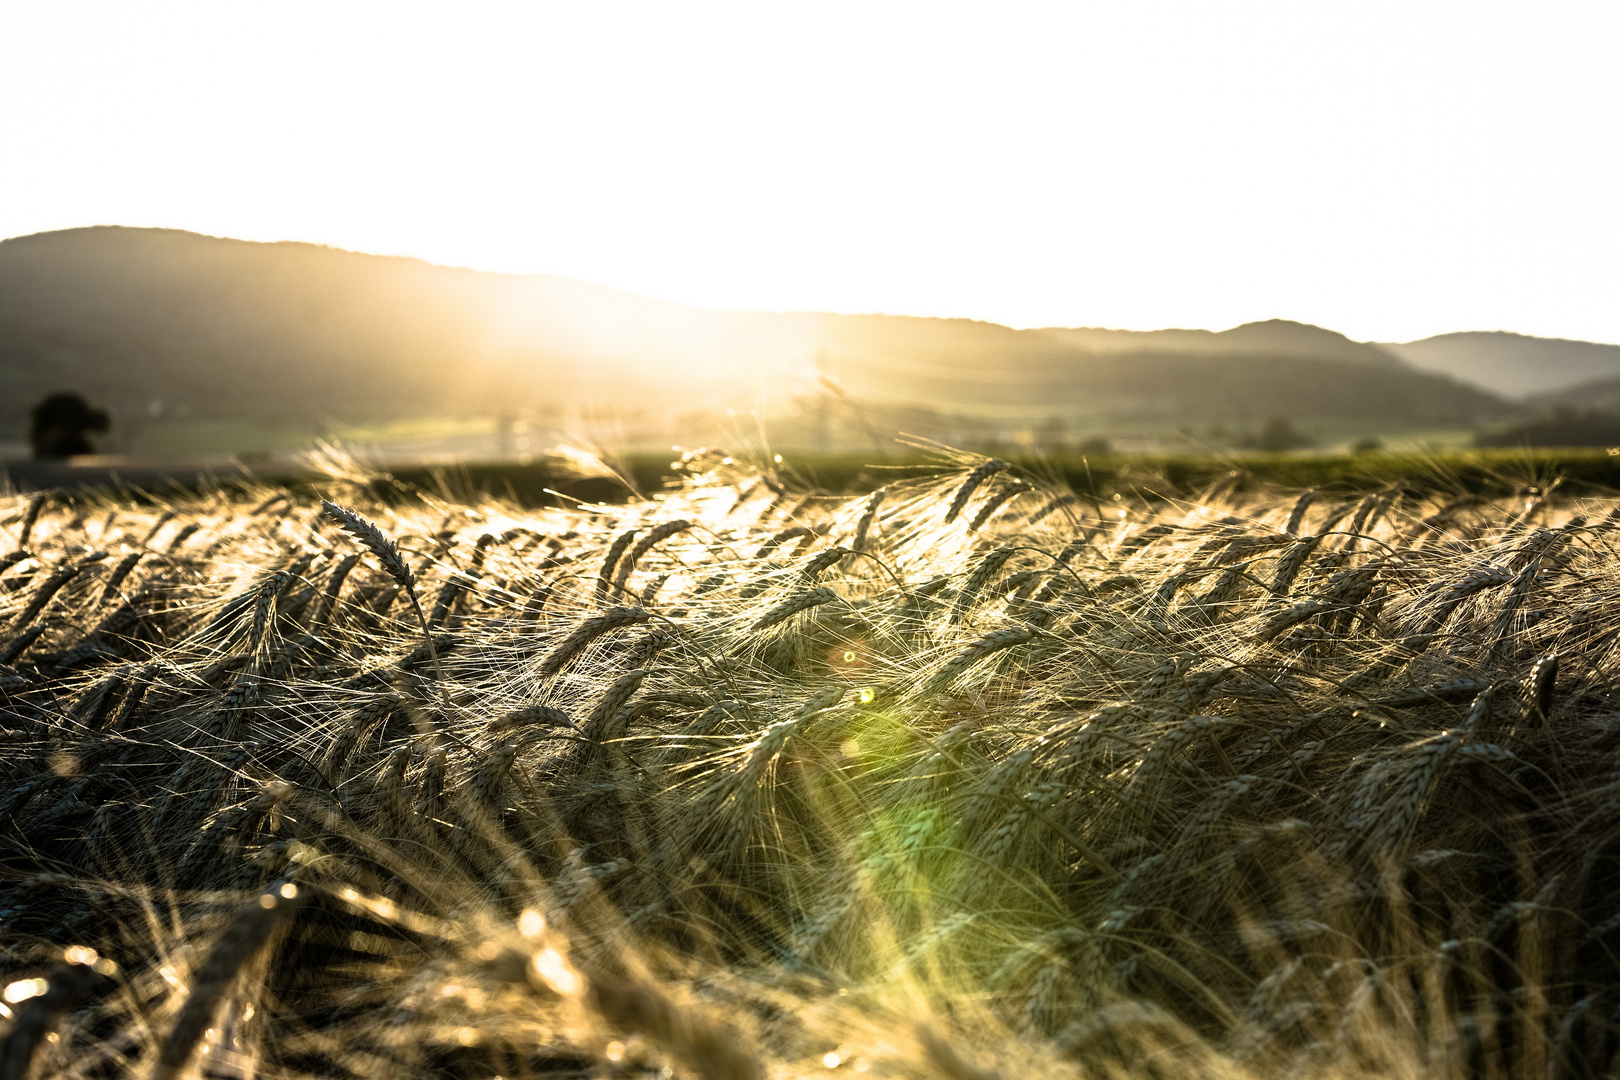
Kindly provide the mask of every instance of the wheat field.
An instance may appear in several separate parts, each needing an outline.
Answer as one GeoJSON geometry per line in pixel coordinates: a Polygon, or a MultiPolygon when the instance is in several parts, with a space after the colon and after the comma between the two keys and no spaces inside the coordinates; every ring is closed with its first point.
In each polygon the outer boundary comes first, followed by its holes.
{"type": "Polygon", "coordinates": [[[622,504],[544,510],[395,489],[334,460],[318,493],[234,488],[158,500],[81,493],[8,497],[0,578],[0,1076],[103,1077],[947,1077],[1586,1077],[1620,1069],[1620,723],[1610,684],[1620,668],[1620,503],[1531,487],[1510,499],[1212,489],[1187,499],[1080,495],[1001,462],[955,453],[933,475],[847,498],[802,491],[715,452],[691,452],[669,490],[622,504]]]}

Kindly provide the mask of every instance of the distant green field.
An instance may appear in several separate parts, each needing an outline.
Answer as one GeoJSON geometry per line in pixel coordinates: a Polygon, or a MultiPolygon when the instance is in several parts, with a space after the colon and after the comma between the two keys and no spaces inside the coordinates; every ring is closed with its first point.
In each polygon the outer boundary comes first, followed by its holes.
{"type": "MultiPolygon", "coordinates": [[[[1009,455],[1006,460],[1030,476],[1066,483],[1084,498],[1110,499],[1117,493],[1173,498],[1186,497],[1216,484],[1242,491],[1271,486],[1291,488],[1314,487],[1345,491],[1372,490],[1399,484],[1416,493],[1441,492],[1508,494],[1529,486],[1546,487],[1557,482],[1574,491],[1620,491],[1620,458],[1602,449],[1508,449],[1342,455],[1259,453],[1220,455],[1009,455]]],[[[543,460],[531,464],[470,462],[448,467],[394,468],[391,473],[400,482],[465,494],[480,492],[512,496],[525,503],[550,501],[549,489],[591,501],[616,498],[623,487],[607,479],[573,480],[543,460]]],[[[870,453],[834,455],[786,455],[773,472],[790,490],[841,493],[867,491],[896,479],[938,470],[945,459],[920,453],[878,464],[870,453]]],[[[660,490],[672,475],[671,453],[630,455],[620,463],[644,494],[660,490]]]]}
{"type": "MultiPolygon", "coordinates": [[[[1002,454],[1016,477],[1071,488],[1082,505],[1110,503],[1116,495],[1150,502],[1311,487],[1345,494],[1401,487],[1413,496],[1478,494],[1493,497],[1558,486],[1572,495],[1605,495],[1620,491],[1620,457],[1602,449],[1492,449],[1344,454],[1298,452],[1207,454],[1002,454]]],[[[679,483],[678,453],[629,454],[593,468],[545,454],[529,462],[468,458],[452,463],[420,462],[366,470],[378,496],[391,487],[427,491],[454,500],[494,495],[524,506],[623,502],[632,489],[645,497],[679,483]]],[[[90,488],[109,484],[153,492],[239,482],[245,469],[260,481],[300,486],[321,479],[322,473],[284,460],[200,463],[159,457],[79,466],[19,461],[7,466],[6,477],[21,490],[90,488]]],[[[791,496],[862,494],[895,481],[956,467],[965,457],[953,451],[913,452],[880,460],[873,453],[738,455],[739,463],[762,469],[764,480],[791,496]]]]}

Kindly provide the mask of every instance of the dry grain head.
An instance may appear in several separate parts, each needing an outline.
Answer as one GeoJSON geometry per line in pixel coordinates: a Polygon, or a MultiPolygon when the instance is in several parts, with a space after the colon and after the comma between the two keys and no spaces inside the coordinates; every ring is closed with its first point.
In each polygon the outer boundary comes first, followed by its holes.
{"type": "Polygon", "coordinates": [[[974,468],[958,488],[944,518],[945,523],[951,523],[957,518],[979,486],[990,477],[1011,467],[1005,460],[992,458],[974,468]]]}
{"type": "Polygon", "coordinates": [[[401,555],[395,542],[387,537],[377,525],[357,512],[324,499],[321,506],[325,514],[340,525],[342,529],[357,540],[375,555],[386,572],[405,589],[415,589],[415,575],[401,555]]]}

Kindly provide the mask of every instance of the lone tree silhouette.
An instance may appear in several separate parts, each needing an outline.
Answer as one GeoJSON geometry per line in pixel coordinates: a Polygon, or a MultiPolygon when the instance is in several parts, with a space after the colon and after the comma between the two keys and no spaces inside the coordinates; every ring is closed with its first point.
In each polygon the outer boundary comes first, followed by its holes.
{"type": "Polygon", "coordinates": [[[29,437],[33,455],[37,459],[61,458],[95,452],[87,436],[92,433],[103,433],[110,429],[110,418],[104,410],[92,408],[80,394],[65,391],[50,394],[32,409],[29,437]]]}
{"type": "Polygon", "coordinates": [[[1266,426],[1255,442],[1255,447],[1263,451],[1284,451],[1312,446],[1313,440],[1299,431],[1290,420],[1284,417],[1273,417],[1267,422],[1266,426]]]}

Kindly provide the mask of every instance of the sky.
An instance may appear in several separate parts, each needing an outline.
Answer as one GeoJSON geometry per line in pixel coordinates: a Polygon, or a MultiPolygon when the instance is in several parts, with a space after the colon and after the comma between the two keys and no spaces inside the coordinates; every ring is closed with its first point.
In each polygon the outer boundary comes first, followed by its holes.
{"type": "Polygon", "coordinates": [[[849,3],[197,4],[0,1],[0,238],[95,224],[172,227],[253,240],[299,240],[495,271],[554,274],[708,308],[864,312],[973,317],[1018,326],[1225,327],[1273,316],[1320,324],[1362,340],[1404,340],[1474,328],[1620,343],[1620,3],[1371,2],[849,3]]]}

